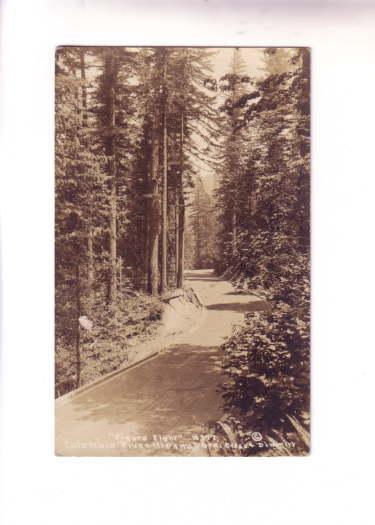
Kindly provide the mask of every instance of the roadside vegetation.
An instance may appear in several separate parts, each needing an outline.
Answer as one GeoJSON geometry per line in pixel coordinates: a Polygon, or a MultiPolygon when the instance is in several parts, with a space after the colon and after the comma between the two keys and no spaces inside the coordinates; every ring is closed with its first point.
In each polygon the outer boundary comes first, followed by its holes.
{"type": "Polygon", "coordinates": [[[219,203],[219,245],[224,256],[217,260],[217,269],[233,281],[238,289],[253,291],[271,303],[272,310],[247,314],[245,321],[223,345],[223,366],[227,376],[223,391],[227,415],[224,426],[226,438],[233,442],[233,435],[243,454],[272,454],[276,450],[252,446],[252,434],[257,431],[267,443],[294,443],[293,453],[307,453],[309,449],[309,399],[310,349],[309,320],[310,308],[309,281],[309,172],[310,168],[309,145],[309,51],[305,49],[288,50],[268,49],[264,56],[265,77],[255,83],[244,76],[244,65],[238,52],[234,57],[232,72],[226,78],[225,91],[228,95],[222,108],[230,132],[226,141],[223,166],[217,197],[219,203]]]}
{"type": "Polygon", "coordinates": [[[86,316],[77,317],[77,311],[74,300],[57,301],[56,322],[55,393],[57,397],[77,388],[77,377],[81,387],[105,374],[115,370],[128,361],[130,347],[152,338],[160,324],[164,304],[157,298],[140,293],[132,296],[125,295],[116,307],[102,308],[100,300],[91,311],[90,319],[86,316]],[[77,331],[80,336],[77,340],[77,331]]]}

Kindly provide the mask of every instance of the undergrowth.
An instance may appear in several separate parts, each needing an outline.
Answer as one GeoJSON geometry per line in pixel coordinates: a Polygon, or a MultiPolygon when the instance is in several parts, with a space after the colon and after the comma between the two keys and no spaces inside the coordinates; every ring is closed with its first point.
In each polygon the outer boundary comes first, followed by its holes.
{"type": "Polygon", "coordinates": [[[228,444],[232,454],[247,455],[277,455],[306,454],[309,450],[309,409],[310,351],[309,268],[307,255],[291,253],[278,257],[261,257],[252,278],[244,278],[244,274],[235,276],[237,287],[261,289],[273,307],[270,311],[253,312],[246,315],[244,325],[237,327],[231,337],[222,345],[223,363],[226,379],[222,387],[226,415],[217,428],[218,435],[228,444]],[[261,443],[252,441],[253,434],[262,436],[261,443]]]}
{"type": "Polygon", "coordinates": [[[114,308],[98,300],[91,310],[89,319],[92,323],[92,328],[88,331],[81,326],[77,327],[77,319],[74,319],[74,311],[58,312],[56,331],[56,349],[55,370],[56,396],[60,396],[101,376],[116,369],[128,360],[128,352],[129,346],[142,342],[152,337],[160,323],[163,307],[161,300],[141,293],[130,297],[124,296],[114,308]],[[77,334],[79,338],[80,369],[78,373],[77,360],[77,334]],[[77,377],[79,372],[79,386],[77,377]]]}

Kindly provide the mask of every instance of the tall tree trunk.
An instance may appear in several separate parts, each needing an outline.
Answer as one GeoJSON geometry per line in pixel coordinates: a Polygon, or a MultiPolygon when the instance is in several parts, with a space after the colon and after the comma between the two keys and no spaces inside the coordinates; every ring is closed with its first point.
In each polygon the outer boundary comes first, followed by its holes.
{"type": "Polygon", "coordinates": [[[167,244],[168,222],[168,215],[167,211],[168,203],[168,155],[167,148],[168,150],[167,117],[167,50],[164,51],[163,70],[163,168],[162,191],[162,253],[161,276],[161,293],[165,292],[167,288],[167,256],[168,248],[167,244]]]}
{"type": "Polygon", "coordinates": [[[116,302],[117,298],[117,201],[115,160],[113,157],[110,161],[110,175],[111,179],[110,184],[110,289],[109,293],[110,297],[110,301],[112,304],[116,302]]]}
{"type": "Polygon", "coordinates": [[[108,126],[109,134],[107,144],[107,150],[109,174],[110,192],[109,226],[110,264],[109,273],[110,271],[109,286],[109,300],[112,305],[117,301],[117,197],[116,162],[116,151],[115,128],[116,123],[115,114],[115,103],[117,72],[117,65],[113,50],[108,50],[106,57],[106,71],[108,83],[108,95],[107,104],[108,126]]]}
{"type": "MultiPolygon", "coordinates": [[[[144,291],[149,290],[150,274],[150,265],[149,267],[150,253],[150,203],[148,198],[145,205],[144,230],[143,248],[144,250],[144,265],[143,272],[142,287],[144,291]]],[[[148,188],[148,182],[146,186],[148,188]]]]}
{"type": "Polygon", "coordinates": [[[144,190],[146,195],[144,203],[143,234],[143,273],[142,286],[144,290],[149,290],[150,276],[150,254],[150,199],[147,193],[150,189],[150,174],[151,154],[150,139],[151,141],[150,130],[150,125],[148,121],[144,126],[145,146],[145,155],[147,160],[145,168],[143,181],[144,185],[144,190]]]}
{"type": "Polygon", "coordinates": [[[236,249],[236,247],[235,249],[237,238],[237,218],[236,207],[237,203],[235,198],[233,205],[232,214],[232,252],[234,256],[236,249]]]}
{"type": "Polygon", "coordinates": [[[81,292],[80,287],[81,289],[80,282],[80,269],[79,262],[77,262],[76,267],[76,388],[80,387],[81,377],[81,366],[80,343],[80,324],[79,320],[81,315],[81,298],[80,296],[81,292]]]}
{"type": "Polygon", "coordinates": [[[233,68],[232,72],[235,77],[232,94],[232,103],[234,107],[232,118],[232,129],[233,151],[233,157],[232,176],[234,181],[233,186],[233,196],[231,221],[232,239],[232,258],[234,263],[236,255],[237,234],[238,216],[237,218],[238,196],[239,170],[239,139],[237,127],[240,115],[240,109],[236,105],[241,94],[239,78],[241,73],[240,68],[240,53],[239,48],[234,48],[233,53],[233,68]]]}
{"type": "Polygon", "coordinates": [[[175,269],[176,283],[176,287],[180,287],[178,285],[179,258],[179,242],[180,238],[179,225],[179,212],[180,214],[179,208],[180,204],[179,189],[179,181],[177,181],[174,198],[175,202],[175,258],[175,269]]]}
{"type": "Polygon", "coordinates": [[[184,133],[184,113],[182,109],[181,116],[180,143],[179,162],[178,198],[177,228],[176,242],[177,276],[177,281],[176,283],[178,288],[182,288],[183,284],[184,266],[184,237],[185,215],[185,207],[183,191],[183,155],[184,133]]]}
{"type": "Polygon", "coordinates": [[[185,241],[184,237],[185,227],[185,205],[183,195],[180,195],[179,214],[179,231],[178,262],[177,285],[178,288],[182,288],[184,279],[184,247],[185,241]]]}
{"type": "Polygon", "coordinates": [[[200,212],[201,214],[200,207],[201,202],[200,195],[200,186],[198,183],[197,190],[197,201],[196,222],[196,265],[199,270],[201,267],[201,243],[200,212]]]}
{"type": "MultiPolygon", "coordinates": [[[[89,181],[88,202],[87,233],[87,256],[88,260],[87,277],[88,303],[89,301],[88,309],[91,310],[92,305],[94,278],[94,248],[93,250],[94,239],[92,219],[93,209],[93,193],[92,180],[89,181]]],[[[85,82],[86,78],[85,63],[85,52],[81,47],[80,52],[80,69],[82,84],[82,127],[86,129],[88,124],[87,111],[87,94],[85,82]]],[[[83,133],[83,146],[87,149],[88,146],[86,137],[83,133]]]]}
{"type": "Polygon", "coordinates": [[[159,147],[160,149],[159,137],[158,118],[157,113],[154,118],[152,131],[151,144],[151,157],[150,192],[149,221],[149,249],[148,253],[149,259],[149,292],[153,295],[157,295],[159,286],[159,267],[158,262],[160,227],[160,206],[159,185],[158,181],[159,177],[159,147]]]}

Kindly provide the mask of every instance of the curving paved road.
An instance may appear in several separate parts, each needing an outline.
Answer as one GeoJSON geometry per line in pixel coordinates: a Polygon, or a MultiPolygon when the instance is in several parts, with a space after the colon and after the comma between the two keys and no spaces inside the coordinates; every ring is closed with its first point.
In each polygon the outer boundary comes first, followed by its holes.
{"type": "Polygon", "coordinates": [[[186,278],[199,296],[205,306],[204,317],[195,331],[180,336],[174,344],[155,357],[96,386],[56,406],[56,454],[66,456],[78,455],[84,456],[208,455],[202,444],[209,424],[222,416],[222,400],[219,388],[223,379],[219,346],[231,332],[232,325],[241,322],[244,312],[264,309],[268,305],[255,296],[236,293],[230,283],[215,276],[211,270],[200,270],[187,273],[186,278]]]}

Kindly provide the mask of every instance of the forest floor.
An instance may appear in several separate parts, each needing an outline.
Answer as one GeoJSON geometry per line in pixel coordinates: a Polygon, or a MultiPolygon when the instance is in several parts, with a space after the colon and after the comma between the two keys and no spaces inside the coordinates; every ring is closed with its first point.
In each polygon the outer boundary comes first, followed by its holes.
{"type": "Polygon", "coordinates": [[[64,403],[56,405],[56,454],[66,456],[78,455],[99,456],[208,455],[206,449],[201,446],[210,424],[220,419],[223,414],[223,403],[220,388],[224,378],[221,363],[220,345],[232,332],[232,327],[242,321],[245,313],[268,308],[268,304],[253,295],[236,292],[231,283],[218,277],[210,270],[195,270],[186,273],[185,277],[205,307],[204,317],[195,329],[180,335],[162,352],[146,361],[126,370],[88,390],[73,396],[64,403]]]}

